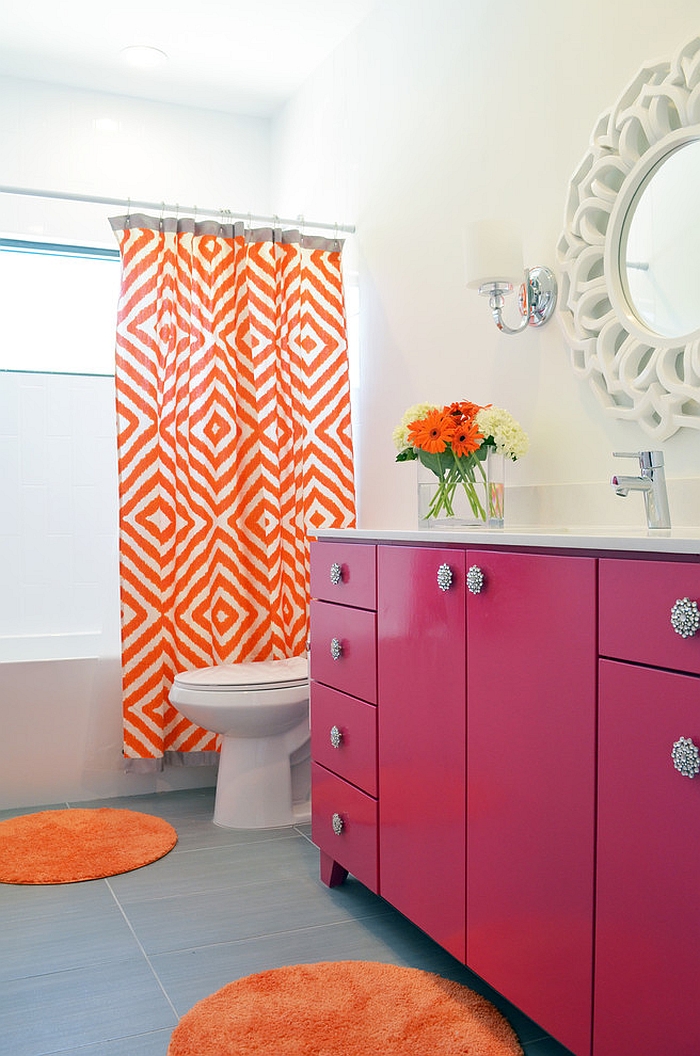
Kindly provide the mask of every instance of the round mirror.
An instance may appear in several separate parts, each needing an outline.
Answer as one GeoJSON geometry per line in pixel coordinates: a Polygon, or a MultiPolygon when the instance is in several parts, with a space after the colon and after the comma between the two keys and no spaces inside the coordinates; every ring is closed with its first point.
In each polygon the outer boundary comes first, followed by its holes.
{"type": "Polygon", "coordinates": [[[669,62],[646,63],[622,93],[614,107],[604,112],[596,123],[588,150],[570,180],[563,231],[557,247],[560,279],[559,319],[569,346],[574,371],[588,382],[609,415],[638,423],[654,440],[663,441],[685,426],[700,431],[700,193],[700,40],[699,36],[683,46],[669,62]]]}
{"type": "Polygon", "coordinates": [[[655,334],[671,338],[682,338],[700,329],[700,194],[700,139],[679,147],[660,161],[640,187],[630,207],[622,231],[620,262],[623,287],[631,310],[655,334]]]}

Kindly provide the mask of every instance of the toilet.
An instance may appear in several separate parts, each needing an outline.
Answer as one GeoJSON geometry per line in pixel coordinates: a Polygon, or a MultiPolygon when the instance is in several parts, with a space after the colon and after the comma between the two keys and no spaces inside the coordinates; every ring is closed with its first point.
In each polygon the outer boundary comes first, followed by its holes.
{"type": "Polygon", "coordinates": [[[181,714],[200,727],[222,735],[220,759],[215,802],[214,823],[223,827],[244,829],[282,827],[310,821],[310,754],[308,661],[306,657],[228,664],[182,672],[176,675],[169,696],[170,701],[181,714]]]}

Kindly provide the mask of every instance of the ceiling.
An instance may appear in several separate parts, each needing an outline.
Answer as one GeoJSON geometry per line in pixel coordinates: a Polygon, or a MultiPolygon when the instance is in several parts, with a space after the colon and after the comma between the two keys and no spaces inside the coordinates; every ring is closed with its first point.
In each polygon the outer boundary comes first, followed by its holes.
{"type": "Polygon", "coordinates": [[[16,77],[179,104],[264,117],[272,115],[330,53],[359,23],[380,0],[118,0],[0,0],[0,75],[16,77]],[[156,71],[137,70],[125,64],[119,52],[131,45],[149,45],[167,53],[168,62],[156,71]]]}

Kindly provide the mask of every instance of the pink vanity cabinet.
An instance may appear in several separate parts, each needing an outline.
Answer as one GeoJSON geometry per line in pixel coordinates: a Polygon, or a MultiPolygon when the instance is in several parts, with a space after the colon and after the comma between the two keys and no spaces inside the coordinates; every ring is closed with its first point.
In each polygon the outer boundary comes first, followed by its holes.
{"type": "Polygon", "coordinates": [[[321,851],[321,879],[331,887],[342,882],[349,871],[376,894],[378,890],[377,813],[376,547],[371,544],[345,544],[341,542],[317,542],[312,544],[310,638],[312,790],[312,838],[321,851]]]}
{"type": "Polygon", "coordinates": [[[700,616],[700,557],[616,552],[583,545],[463,546],[389,539],[351,542],[322,540],[312,555],[312,672],[313,838],[321,849],[321,875],[327,884],[339,883],[350,870],[578,1056],[699,1056],[700,1046],[700,772],[700,616]]]}
{"type": "Polygon", "coordinates": [[[466,775],[465,640],[465,550],[425,547],[382,545],[377,548],[378,591],[379,813],[380,890],[383,897],[464,963],[465,957],[465,779],[466,775]]]}
{"type": "Polygon", "coordinates": [[[470,589],[467,593],[467,926],[466,961],[471,968],[579,1056],[590,1053],[593,934],[596,668],[596,559],[587,557],[471,550],[466,554],[470,589]]]}
{"type": "MultiPolygon", "coordinates": [[[[682,599],[700,601],[700,564],[689,561],[604,560],[600,561],[600,655],[598,871],[594,1023],[594,1056],[618,1056],[622,1053],[647,1053],[651,1056],[696,1056],[700,1051],[700,775],[691,779],[673,766],[672,749],[684,737],[700,747],[700,633],[678,634],[671,625],[671,609],[682,599]]],[[[694,749],[686,744],[689,773],[694,771],[694,749]]]]}

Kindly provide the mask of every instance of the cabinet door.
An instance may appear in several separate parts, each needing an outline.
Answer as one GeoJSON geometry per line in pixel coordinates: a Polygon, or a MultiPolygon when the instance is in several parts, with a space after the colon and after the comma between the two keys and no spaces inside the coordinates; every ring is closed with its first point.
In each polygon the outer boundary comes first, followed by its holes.
{"type": "Polygon", "coordinates": [[[380,894],[463,962],[464,958],[465,776],[465,645],[464,552],[427,547],[379,546],[378,551],[378,687],[380,859],[380,894]],[[446,591],[438,587],[438,569],[445,563],[452,571],[452,583],[446,591]]]}
{"type": "Polygon", "coordinates": [[[579,1056],[589,1054],[591,1029],[595,767],[596,636],[596,561],[588,558],[469,551],[466,567],[479,566],[485,578],[481,594],[467,593],[468,659],[467,964],[487,981],[579,1056]]]}
{"type": "Polygon", "coordinates": [[[696,1056],[700,1051],[700,916],[698,909],[700,882],[700,777],[690,779],[674,769],[670,750],[679,737],[691,738],[700,747],[700,678],[610,661],[600,661],[600,730],[597,923],[594,1034],[594,1056],[618,1056],[622,1053],[646,1053],[650,1056],[696,1056]]]}

